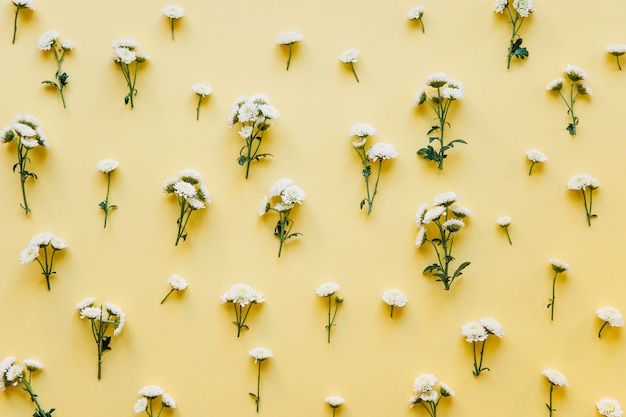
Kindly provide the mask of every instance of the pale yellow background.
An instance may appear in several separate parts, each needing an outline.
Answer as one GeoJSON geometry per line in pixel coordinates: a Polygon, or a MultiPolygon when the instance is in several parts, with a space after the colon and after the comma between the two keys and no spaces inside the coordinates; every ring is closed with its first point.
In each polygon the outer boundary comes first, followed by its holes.
{"type": "MultiPolygon", "coordinates": [[[[540,371],[552,366],[566,375],[571,387],[555,389],[557,416],[595,417],[595,402],[606,395],[626,402],[623,329],[607,328],[599,340],[596,309],[609,304],[626,312],[623,281],[624,109],[626,78],[603,48],[610,43],[626,43],[623,1],[541,0],[520,31],[531,57],[505,68],[510,24],[493,10],[493,1],[424,0],[426,33],[405,17],[414,1],[180,1],[186,15],[176,23],[176,42],[170,40],[169,22],[159,11],[166,3],[147,1],[35,1],[37,11],[20,13],[17,42],[11,45],[14,6],[6,0],[0,9],[1,102],[0,125],[8,124],[18,112],[39,117],[52,146],[33,151],[30,168],[40,179],[26,184],[32,215],[22,212],[14,144],[3,145],[0,154],[0,254],[0,356],[35,357],[46,366],[32,381],[44,407],[56,407],[55,417],[131,416],[139,388],[157,383],[176,399],[178,408],[161,416],[256,416],[249,392],[256,390],[256,367],[246,351],[260,345],[276,354],[263,364],[260,416],[331,416],[323,397],[336,394],[346,398],[338,417],[425,416],[427,411],[407,407],[414,377],[426,372],[434,373],[456,391],[457,397],[440,401],[439,416],[547,416],[548,383],[540,371]],[[432,248],[415,249],[414,215],[418,206],[445,191],[454,191],[474,215],[455,243],[456,258],[473,262],[449,292],[420,271],[434,260],[432,248]],[[462,82],[467,96],[450,110],[450,137],[469,141],[451,151],[442,171],[414,154],[426,141],[433,113],[413,107],[414,95],[426,77],[439,70],[462,82]],[[231,104],[237,96],[265,93],[282,114],[267,134],[262,149],[276,156],[253,165],[248,181],[235,160],[243,141],[227,124],[231,104]],[[354,123],[369,123],[379,129],[370,142],[389,141],[399,152],[398,158],[385,164],[372,215],[358,210],[365,193],[361,169],[348,133],[354,123]],[[278,260],[273,216],[258,218],[257,207],[274,180],[289,176],[308,193],[303,205],[292,212],[300,237],[287,242],[278,260]],[[175,247],[177,203],[161,192],[161,183],[186,167],[201,171],[212,196],[212,205],[192,215],[188,240],[175,247]],[[127,314],[127,326],[105,355],[102,381],[96,380],[96,348],[87,323],[73,310],[76,302],[88,296],[117,303],[127,314]],[[569,63],[586,69],[594,96],[575,103],[580,122],[576,138],[564,131],[568,121],[564,103],[544,89],[569,63]],[[19,253],[33,235],[50,230],[71,245],[57,259],[50,293],[36,264],[19,265],[19,253]],[[122,104],[127,87],[112,58],[111,43],[122,36],[135,39],[151,60],[140,69],[134,110],[122,104]],[[66,110],[56,92],[39,84],[55,74],[53,54],[36,49],[37,38],[52,28],[76,44],[62,67],[70,75],[66,110]],[[491,316],[505,327],[503,340],[489,339],[484,364],[492,369],[474,378],[470,345],[459,335],[462,324],[491,316]],[[236,282],[246,282],[265,295],[267,302],[252,309],[248,330],[237,340],[232,307],[220,304],[219,296],[236,282]],[[591,229],[586,223],[580,195],[566,189],[566,180],[578,172],[588,172],[599,180],[591,229]],[[325,342],[326,303],[314,290],[327,280],[339,283],[345,301],[337,316],[330,346],[325,342]],[[98,207],[106,192],[105,176],[94,168],[97,162],[111,156],[121,163],[112,178],[111,203],[119,205],[102,229],[103,213],[98,207]],[[574,269],[558,278],[555,322],[546,308],[552,274],[547,258],[563,259],[574,269]],[[379,295],[387,288],[401,288],[410,301],[391,318],[379,295]],[[295,48],[290,70],[285,72],[286,48],[274,44],[279,33],[296,30],[305,37],[295,48]],[[190,288],[159,306],[173,272],[187,278],[190,288]],[[338,55],[348,48],[360,49],[359,85],[338,55]],[[195,120],[196,97],[190,87],[198,82],[211,85],[215,92],[202,104],[200,121],[195,120]],[[529,176],[525,150],[540,148],[550,159],[529,176]],[[512,215],[512,247],[494,220],[503,215],[512,215]]],[[[0,394],[0,416],[31,416],[33,406],[24,392],[12,388],[0,394]]]]}

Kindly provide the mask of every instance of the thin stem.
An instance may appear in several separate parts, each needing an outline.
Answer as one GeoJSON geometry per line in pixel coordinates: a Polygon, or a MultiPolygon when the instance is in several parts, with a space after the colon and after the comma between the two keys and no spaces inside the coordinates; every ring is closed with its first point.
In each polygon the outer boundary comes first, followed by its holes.
{"type": "Polygon", "coordinates": [[[257,387],[256,406],[256,410],[257,414],[259,412],[260,396],[260,388],[261,370],[261,366],[262,360],[259,360],[258,363],[258,368],[257,387]]]}
{"type": "Polygon", "coordinates": [[[199,120],[200,108],[200,107],[202,100],[202,96],[199,96],[198,104],[196,110],[197,116],[197,120],[199,120]]]}
{"type": "Polygon", "coordinates": [[[554,385],[551,383],[550,382],[549,400],[549,406],[548,404],[549,412],[549,416],[551,417],[553,413],[552,402],[552,397],[554,385]]]}
{"type": "Polygon", "coordinates": [[[618,66],[618,68],[621,72],[622,68],[620,64],[619,55],[614,56],[616,57],[617,64],[618,66]]]}
{"type": "Polygon", "coordinates": [[[430,402],[427,402],[431,405],[430,409],[425,403],[427,403],[423,401],[419,403],[428,411],[428,412],[431,417],[436,417],[436,406],[430,402]]]}
{"type": "Polygon", "coordinates": [[[332,407],[332,417],[335,417],[336,407],[332,407]]]}
{"type": "Polygon", "coordinates": [[[551,321],[553,321],[554,314],[555,294],[555,288],[556,280],[558,273],[559,272],[555,272],[553,279],[552,286],[552,296],[550,305],[551,307],[551,321]]]}
{"type": "Polygon", "coordinates": [[[603,330],[608,323],[608,322],[605,321],[601,327],[598,333],[598,338],[601,338],[601,334],[603,330]]]}
{"type": "Polygon", "coordinates": [[[21,143],[20,137],[16,142],[17,148],[18,160],[20,172],[21,187],[24,205],[22,206],[27,216],[31,211],[28,205],[26,193],[25,188],[25,183],[29,175],[25,168],[26,162],[28,159],[28,153],[30,149],[26,147],[25,148],[24,154],[22,154],[23,145],[21,143]]]}
{"type": "Polygon", "coordinates": [[[512,244],[512,243],[508,229],[508,227],[506,227],[504,228],[509,242],[510,244],[511,246],[512,244]]]}
{"type": "MultiPolygon", "coordinates": [[[[590,209],[587,208],[586,195],[583,188],[582,190],[581,188],[581,192],[583,196],[583,200],[585,208],[587,221],[588,222],[588,226],[591,226],[590,220],[591,218],[591,214],[590,209]]],[[[590,196],[591,198],[591,193],[590,196]]]]}
{"type": "Polygon", "coordinates": [[[172,40],[175,40],[174,27],[174,23],[175,19],[171,18],[170,17],[171,23],[171,34],[172,40]]]}
{"type": "Polygon", "coordinates": [[[110,191],[110,186],[111,172],[107,172],[107,191],[105,201],[104,200],[105,205],[104,210],[105,214],[104,223],[104,228],[106,228],[107,224],[108,215],[109,209],[109,205],[108,203],[110,191]]]}
{"type": "Polygon", "coordinates": [[[351,68],[356,80],[359,83],[360,82],[355,70],[354,65],[353,61],[352,63],[351,61],[350,64],[351,68]]]}
{"type": "Polygon", "coordinates": [[[394,305],[391,305],[390,308],[390,317],[393,318],[394,305]]]}
{"type": "Polygon", "coordinates": [[[233,306],[235,311],[236,319],[236,325],[238,326],[238,330],[237,337],[241,336],[240,335],[241,325],[240,326],[241,320],[241,306],[239,306],[239,311],[237,308],[237,303],[234,303],[233,301],[233,306]]]}
{"type": "Polygon", "coordinates": [[[483,368],[482,366],[484,354],[484,351],[487,339],[485,339],[482,343],[482,345],[480,353],[480,361],[478,365],[478,374],[479,374],[484,370],[489,370],[489,368],[483,368]]]}
{"type": "Polygon", "coordinates": [[[16,9],[14,21],[14,29],[13,33],[12,44],[14,44],[16,39],[17,25],[18,16],[20,8],[19,6],[16,6],[16,9]]]}
{"type": "Polygon", "coordinates": [[[97,339],[98,357],[98,380],[102,380],[101,379],[102,357],[103,351],[104,331],[105,332],[107,326],[102,322],[102,310],[99,318],[98,331],[97,339]]]}
{"type": "Polygon", "coordinates": [[[20,381],[23,385],[23,389],[28,392],[32,402],[34,402],[37,410],[36,416],[40,416],[44,417],[49,415],[41,406],[37,399],[38,396],[34,392],[30,383],[30,379],[31,375],[29,370],[29,376],[28,381],[22,377],[20,381]]]}
{"type": "Polygon", "coordinates": [[[331,300],[332,294],[327,296],[328,300],[328,316],[327,335],[327,339],[329,344],[330,344],[331,328],[332,324],[331,319],[331,300]]]}
{"type": "Polygon", "coordinates": [[[241,317],[242,313],[242,306],[240,306],[240,309],[239,316],[241,320],[238,331],[238,336],[239,338],[240,330],[243,328],[247,328],[247,325],[246,327],[245,322],[247,318],[251,308],[254,303],[252,301],[249,305],[243,318],[241,317]]]}
{"type": "Polygon", "coordinates": [[[61,80],[61,74],[62,76],[61,67],[61,63],[63,59],[63,55],[62,54],[59,58],[58,52],[56,48],[56,42],[53,42],[52,47],[53,50],[55,55],[55,58],[57,62],[57,67],[56,78],[59,82],[58,86],[57,88],[60,94],[62,99],[63,107],[66,108],[66,105],[63,90],[64,86],[62,81],[61,80]]]}
{"type": "Polygon", "coordinates": [[[593,188],[590,188],[589,197],[589,204],[588,217],[588,221],[590,227],[591,225],[590,221],[593,216],[592,211],[592,198],[593,188]]]}
{"type": "Polygon", "coordinates": [[[161,301],[160,304],[163,304],[166,300],[175,290],[173,287],[161,301]]]}
{"type": "Polygon", "coordinates": [[[369,187],[368,190],[368,215],[370,214],[372,209],[374,200],[377,193],[377,189],[379,181],[382,168],[383,159],[381,158],[379,161],[379,165],[377,174],[377,178],[375,184],[373,192],[371,199],[369,199],[369,187]]]}
{"type": "Polygon", "coordinates": [[[425,28],[421,17],[417,20],[419,21],[422,28],[423,33],[425,33],[425,28]]]}
{"type": "Polygon", "coordinates": [[[528,175],[530,176],[532,172],[534,166],[536,162],[532,161],[531,160],[531,164],[528,175]]]}
{"type": "Polygon", "coordinates": [[[289,43],[288,45],[289,49],[289,53],[288,58],[286,69],[288,72],[292,55],[292,43],[289,43]]]}

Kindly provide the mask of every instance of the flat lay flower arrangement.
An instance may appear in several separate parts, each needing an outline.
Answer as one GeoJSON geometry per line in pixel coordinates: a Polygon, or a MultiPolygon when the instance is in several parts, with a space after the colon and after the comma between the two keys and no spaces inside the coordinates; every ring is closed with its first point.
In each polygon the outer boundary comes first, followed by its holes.
{"type": "Polygon", "coordinates": [[[127,38],[119,38],[112,45],[114,52],[112,59],[119,67],[125,80],[128,90],[128,94],[124,96],[124,102],[127,106],[130,102],[130,107],[134,109],[134,98],[138,92],[136,85],[138,72],[140,65],[148,60],[149,56],[138,50],[139,45],[133,39],[127,38]]]}
{"type": "Polygon", "coordinates": [[[512,32],[507,57],[507,69],[511,68],[510,67],[512,57],[523,60],[529,55],[527,48],[521,46],[523,41],[519,34],[520,29],[526,18],[528,18],[535,10],[534,4],[533,0],[497,0],[495,4],[495,12],[503,15],[505,10],[512,27],[512,32]]]}
{"type": "Polygon", "coordinates": [[[263,295],[249,285],[241,283],[235,284],[226,292],[220,297],[222,304],[232,304],[235,312],[235,321],[233,322],[237,327],[237,337],[240,337],[242,329],[249,329],[249,326],[245,323],[254,304],[260,304],[265,301],[263,295]]]}
{"type": "Polygon", "coordinates": [[[564,73],[567,78],[557,78],[546,86],[547,91],[557,92],[567,108],[567,113],[572,121],[567,125],[566,129],[570,135],[575,136],[577,132],[577,127],[579,123],[579,118],[575,115],[574,108],[576,100],[579,96],[590,96],[592,92],[591,88],[586,84],[587,76],[586,71],[579,67],[572,65],[567,65],[564,69],[564,73]],[[569,91],[565,91],[566,84],[569,91]]]}
{"type": "Polygon", "coordinates": [[[50,281],[51,276],[57,273],[53,270],[54,260],[56,253],[68,247],[68,243],[61,238],[49,232],[43,232],[33,237],[25,248],[20,253],[20,264],[30,263],[37,261],[46,280],[48,290],[51,290],[50,281]]]}
{"type": "Polygon", "coordinates": [[[58,40],[59,33],[55,30],[45,32],[39,40],[37,46],[39,50],[46,51],[51,50],[54,54],[57,66],[57,70],[55,74],[55,81],[47,80],[41,83],[52,86],[59,92],[62,100],[63,107],[66,108],[65,96],[63,90],[68,84],[69,75],[62,70],[61,66],[65,57],[65,54],[73,49],[74,45],[70,40],[66,39],[58,40]]]}
{"type": "Polygon", "coordinates": [[[43,365],[36,359],[24,359],[21,364],[17,362],[15,357],[8,357],[0,362],[0,391],[4,391],[8,388],[13,387],[18,387],[27,392],[31,400],[35,406],[35,411],[32,417],[51,417],[55,409],[53,408],[47,411],[41,404],[38,395],[34,391],[32,379],[32,374],[42,369],[43,365]]]}

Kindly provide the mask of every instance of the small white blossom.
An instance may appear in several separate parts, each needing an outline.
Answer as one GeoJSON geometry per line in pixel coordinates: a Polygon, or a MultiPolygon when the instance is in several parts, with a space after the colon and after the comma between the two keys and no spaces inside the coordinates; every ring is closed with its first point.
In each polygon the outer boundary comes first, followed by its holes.
{"type": "Polygon", "coordinates": [[[488,336],[488,333],[484,326],[479,322],[470,322],[463,325],[461,331],[461,335],[465,336],[468,343],[473,343],[486,340],[488,336]]]}
{"type": "Polygon", "coordinates": [[[565,74],[566,74],[571,81],[577,81],[586,80],[587,78],[587,73],[582,68],[572,65],[568,64],[564,69],[565,74]]]}
{"type": "Polygon", "coordinates": [[[588,187],[593,189],[598,188],[600,184],[599,184],[597,180],[590,175],[586,173],[582,173],[576,174],[567,182],[567,188],[571,190],[584,190],[588,187]]]}
{"type": "Polygon", "coordinates": [[[439,88],[444,86],[450,79],[445,73],[441,72],[437,72],[428,76],[425,81],[424,84],[431,87],[435,88],[439,88]]]}
{"type": "Polygon", "coordinates": [[[135,413],[140,414],[146,412],[148,403],[147,399],[145,397],[141,397],[141,398],[137,400],[133,407],[135,413]]]}
{"type": "Polygon", "coordinates": [[[373,145],[367,150],[367,157],[374,162],[378,160],[385,160],[395,158],[399,155],[393,146],[387,143],[380,142],[373,145]]]}
{"type": "Polygon", "coordinates": [[[606,322],[613,327],[620,327],[624,326],[624,320],[620,311],[613,307],[607,306],[601,308],[596,311],[596,315],[602,320],[606,322]]]}
{"type": "Polygon", "coordinates": [[[35,359],[29,358],[23,360],[23,363],[30,372],[31,372],[42,369],[44,367],[43,366],[40,361],[39,361],[35,359]]]}
{"type": "Polygon", "coordinates": [[[277,44],[287,45],[295,43],[299,41],[303,40],[303,35],[300,34],[296,32],[290,31],[286,32],[279,35],[276,41],[277,44]]]}
{"type": "Polygon", "coordinates": [[[92,306],[96,299],[95,297],[88,297],[78,302],[75,306],[75,310],[78,311],[84,309],[85,307],[89,307],[92,306]]]}
{"type": "Polygon", "coordinates": [[[186,289],[188,285],[187,281],[182,277],[180,275],[174,274],[168,279],[168,283],[172,288],[172,289],[181,291],[186,289]]]}
{"type": "Polygon", "coordinates": [[[304,191],[299,187],[295,185],[291,185],[286,187],[281,194],[282,202],[286,205],[301,204],[305,197],[304,191]]]}
{"type": "Polygon", "coordinates": [[[196,85],[192,86],[192,91],[193,89],[194,93],[201,97],[205,97],[213,92],[213,90],[210,86],[202,84],[194,84],[196,85]]]}
{"type": "Polygon", "coordinates": [[[316,294],[323,297],[327,297],[332,295],[340,289],[340,286],[335,283],[330,282],[323,284],[316,289],[316,294]]]}
{"type": "Polygon", "coordinates": [[[496,222],[497,224],[502,227],[507,227],[511,224],[512,220],[513,219],[509,216],[508,216],[497,217],[496,222]]]}
{"type": "Polygon", "coordinates": [[[336,408],[342,405],[345,401],[345,399],[339,396],[329,396],[325,398],[325,400],[332,408],[336,408]]]}
{"type": "Polygon", "coordinates": [[[360,123],[353,125],[350,131],[350,136],[357,136],[362,138],[364,137],[371,136],[377,133],[377,129],[373,126],[368,124],[360,123]]]}
{"type": "Polygon", "coordinates": [[[96,319],[100,319],[102,314],[102,310],[100,309],[101,308],[88,306],[89,307],[85,307],[80,310],[80,317],[81,319],[85,318],[93,320],[96,319]]]}
{"type": "Polygon", "coordinates": [[[424,14],[425,8],[422,4],[418,6],[414,7],[408,12],[407,16],[409,19],[413,19],[418,20],[422,18],[424,14]]]}
{"type": "Polygon", "coordinates": [[[549,368],[542,370],[542,373],[548,380],[552,385],[559,386],[569,386],[567,379],[563,374],[556,370],[549,368]]]}
{"type": "Polygon", "coordinates": [[[285,189],[293,184],[292,180],[288,178],[282,178],[278,180],[270,187],[269,195],[270,199],[272,197],[279,196],[285,189]]]}
{"type": "Polygon", "coordinates": [[[433,202],[433,206],[442,206],[446,207],[457,201],[460,198],[453,192],[445,192],[447,193],[442,193],[435,196],[433,202]]]}
{"type": "Polygon", "coordinates": [[[566,263],[555,259],[549,258],[549,262],[551,265],[554,271],[557,272],[571,271],[572,268],[566,263]]]}
{"type": "Polygon", "coordinates": [[[514,0],[513,5],[514,9],[518,12],[520,16],[524,17],[528,17],[535,10],[533,2],[533,0],[514,0]]]}
{"type": "Polygon", "coordinates": [[[503,13],[504,9],[506,8],[508,4],[508,0],[497,0],[495,4],[494,9],[496,13],[503,13]]]}
{"type": "Polygon", "coordinates": [[[59,32],[55,30],[51,30],[43,34],[39,39],[37,45],[38,49],[43,50],[49,50],[56,41],[59,35],[59,32]]]}
{"type": "Polygon", "coordinates": [[[161,400],[162,400],[162,403],[163,407],[170,408],[176,408],[176,403],[172,397],[168,394],[164,392],[163,392],[161,400]]]}
{"type": "Polygon", "coordinates": [[[612,44],[614,45],[610,45],[606,46],[606,51],[611,54],[617,56],[624,55],[626,52],[626,44],[612,44]]]}
{"type": "Polygon", "coordinates": [[[29,263],[33,261],[38,258],[39,254],[39,249],[41,248],[37,245],[35,245],[30,244],[20,252],[20,264],[24,264],[29,263]]]}
{"type": "Polygon", "coordinates": [[[596,404],[599,414],[609,417],[620,417],[624,414],[620,403],[616,400],[611,398],[605,397],[598,401],[596,404]]]}
{"type": "Polygon", "coordinates": [[[356,49],[349,49],[345,51],[343,51],[340,55],[340,60],[345,63],[354,63],[358,62],[359,56],[359,51],[356,49]]]}
{"type": "Polygon", "coordinates": [[[173,5],[169,5],[164,7],[161,11],[165,16],[171,19],[176,19],[181,17],[184,16],[184,12],[180,7],[173,5]]]}
{"type": "Polygon", "coordinates": [[[462,220],[458,219],[449,219],[442,224],[443,227],[450,232],[458,232],[461,228],[465,226],[465,224],[462,220]]]}
{"type": "Polygon", "coordinates": [[[485,329],[489,334],[492,334],[500,338],[505,334],[501,325],[501,324],[492,318],[480,318],[480,323],[485,329]]]}
{"type": "Polygon", "coordinates": [[[434,387],[438,380],[434,374],[422,374],[415,379],[413,385],[413,391],[416,393],[423,393],[431,391],[435,388],[434,387]]]}
{"type": "Polygon", "coordinates": [[[551,91],[560,91],[565,81],[563,78],[558,78],[550,83],[546,86],[546,90],[551,91]]]}
{"type": "Polygon", "coordinates": [[[119,162],[113,159],[105,159],[97,163],[96,168],[103,173],[109,173],[113,171],[119,167],[119,162]]]}
{"type": "Polygon", "coordinates": [[[456,205],[450,206],[450,210],[459,218],[471,217],[471,215],[472,215],[470,210],[464,207],[456,205]]]}
{"type": "Polygon", "coordinates": [[[397,289],[391,289],[385,290],[382,294],[382,298],[384,302],[390,306],[397,307],[401,307],[405,306],[408,301],[407,295],[401,291],[397,289]]]}
{"type": "Polygon", "coordinates": [[[252,349],[248,352],[250,356],[251,356],[255,359],[255,363],[258,361],[262,361],[269,358],[273,357],[273,355],[272,351],[266,348],[258,347],[252,349]]]}
{"type": "Polygon", "coordinates": [[[540,151],[535,149],[534,149],[526,151],[527,158],[528,156],[529,161],[536,163],[540,163],[544,162],[548,160],[547,156],[540,151]]]}
{"type": "Polygon", "coordinates": [[[68,51],[73,50],[75,46],[73,42],[67,39],[62,39],[61,42],[61,46],[63,50],[68,51]]]}
{"type": "Polygon", "coordinates": [[[220,297],[221,302],[224,303],[230,302],[234,304],[238,304],[242,307],[251,303],[262,303],[264,300],[263,295],[250,286],[246,284],[240,283],[236,283],[225,293],[220,297]]]}
{"type": "Polygon", "coordinates": [[[155,385],[149,385],[140,389],[138,393],[144,397],[148,399],[153,399],[163,394],[163,389],[155,385]]]}

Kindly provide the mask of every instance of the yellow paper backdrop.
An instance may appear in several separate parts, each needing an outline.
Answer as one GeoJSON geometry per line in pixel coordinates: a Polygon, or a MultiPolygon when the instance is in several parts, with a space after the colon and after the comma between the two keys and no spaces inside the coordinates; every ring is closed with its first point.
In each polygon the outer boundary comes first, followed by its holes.
{"type": "MultiPolygon", "coordinates": [[[[520,32],[531,57],[505,68],[510,26],[505,16],[494,14],[492,1],[425,1],[425,33],[405,16],[418,2],[235,0],[224,2],[180,1],[185,14],[176,24],[176,41],[170,40],[169,21],[159,11],[165,4],[150,1],[35,2],[36,12],[21,11],[16,44],[10,44],[15,6],[9,1],[0,7],[0,52],[2,57],[0,127],[22,112],[38,117],[50,141],[50,148],[32,150],[30,168],[40,179],[26,183],[32,215],[23,213],[18,175],[10,171],[16,160],[14,144],[4,144],[0,153],[0,254],[0,357],[37,358],[46,366],[32,380],[44,408],[56,407],[55,417],[131,416],[139,388],[157,383],[176,400],[178,407],[162,416],[255,416],[256,365],[247,352],[258,345],[271,349],[275,356],[263,363],[260,416],[331,416],[325,397],[338,394],[346,399],[337,416],[426,416],[426,410],[407,407],[414,378],[423,373],[434,373],[457,393],[440,402],[439,416],[546,416],[549,385],[540,371],[553,367],[567,376],[571,387],[554,389],[556,415],[596,416],[595,403],[605,395],[626,402],[623,378],[626,362],[623,329],[606,328],[599,340],[596,309],[606,305],[626,310],[622,274],[624,114],[626,75],[603,48],[609,44],[626,42],[623,20],[626,6],[622,1],[584,2],[579,0],[539,2],[520,32]],[[416,207],[449,190],[474,214],[455,242],[455,257],[472,263],[448,291],[420,271],[435,260],[431,247],[414,248],[416,207]],[[413,98],[426,77],[439,70],[464,83],[465,98],[451,106],[449,137],[468,141],[450,151],[443,172],[414,154],[425,145],[433,114],[426,108],[414,109],[413,98]],[[248,181],[235,160],[243,141],[227,122],[231,104],[238,96],[265,93],[282,114],[265,136],[262,150],[275,156],[253,165],[248,181]],[[358,209],[365,192],[361,169],[349,132],[354,123],[369,123],[379,130],[370,143],[389,142],[400,152],[398,158],[385,163],[372,215],[358,209]],[[73,305],[89,295],[118,304],[127,314],[126,326],[104,357],[102,381],[96,380],[96,350],[87,321],[79,319],[73,305]],[[161,191],[161,183],[185,168],[200,170],[211,193],[212,205],[191,215],[188,240],[175,247],[177,203],[161,191]],[[302,206],[293,209],[294,230],[304,234],[287,242],[279,260],[273,213],[259,219],[257,207],[273,182],[282,177],[292,178],[308,194],[302,206]],[[586,69],[593,96],[577,100],[578,135],[568,135],[566,106],[545,88],[569,63],[586,69]],[[56,233],[71,245],[56,258],[50,293],[36,263],[19,265],[19,254],[33,235],[45,231],[56,233]],[[125,84],[109,45],[121,37],[132,37],[151,58],[139,71],[134,109],[124,106],[125,84]],[[38,37],[52,28],[76,44],[62,66],[70,76],[65,110],[57,93],[39,83],[54,76],[54,54],[36,49],[38,37]],[[471,347],[460,334],[461,325],[485,316],[497,319],[507,332],[502,340],[489,339],[483,364],[492,370],[473,377],[471,347]],[[237,340],[232,307],[220,304],[220,296],[236,282],[248,283],[264,295],[266,302],[253,308],[242,336],[237,340]],[[588,228],[580,195],[564,186],[572,174],[589,172],[602,183],[593,198],[596,217],[588,228]],[[326,343],[326,303],[314,290],[328,280],[338,283],[345,301],[337,314],[331,345],[326,343]],[[106,192],[106,178],[94,165],[107,157],[121,162],[111,179],[111,203],[117,205],[105,230],[99,204],[106,192]],[[548,257],[568,262],[574,269],[558,277],[555,321],[551,322],[547,308],[552,275],[548,257]],[[408,294],[409,303],[391,318],[380,293],[394,287],[408,294]],[[291,30],[303,34],[286,72],[287,48],[274,43],[280,33],[291,30]],[[189,281],[189,289],[158,304],[168,290],[167,278],[176,272],[189,281]],[[195,120],[196,97],[190,87],[197,83],[209,84],[215,92],[202,103],[200,121],[195,120]],[[359,49],[358,83],[338,55],[349,47],[359,49]],[[528,176],[527,149],[542,150],[550,159],[528,176]],[[510,246],[495,220],[504,214],[512,217],[510,246]]],[[[0,416],[31,416],[34,407],[25,393],[13,387],[0,394],[0,416]]]]}

